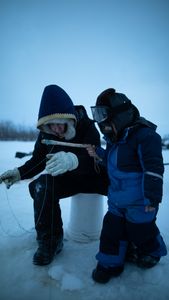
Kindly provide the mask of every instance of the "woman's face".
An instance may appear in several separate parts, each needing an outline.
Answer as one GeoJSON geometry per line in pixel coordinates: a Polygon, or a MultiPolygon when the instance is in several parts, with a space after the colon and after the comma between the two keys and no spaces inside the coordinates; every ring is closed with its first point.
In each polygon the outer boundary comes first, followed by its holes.
{"type": "Polygon", "coordinates": [[[50,128],[55,135],[61,138],[63,138],[67,128],[67,125],[66,124],[62,124],[56,123],[58,124],[52,124],[48,125],[50,126],[50,128]]]}

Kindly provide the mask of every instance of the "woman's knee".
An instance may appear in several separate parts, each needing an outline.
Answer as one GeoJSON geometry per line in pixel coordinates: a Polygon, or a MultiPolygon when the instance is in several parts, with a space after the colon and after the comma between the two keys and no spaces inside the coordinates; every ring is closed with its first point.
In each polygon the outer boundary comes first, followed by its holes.
{"type": "Polygon", "coordinates": [[[29,185],[29,190],[30,194],[33,199],[37,197],[38,195],[43,193],[43,195],[46,188],[47,190],[47,180],[46,175],[40,175],[37,179],[33,180],[29,185]]]}

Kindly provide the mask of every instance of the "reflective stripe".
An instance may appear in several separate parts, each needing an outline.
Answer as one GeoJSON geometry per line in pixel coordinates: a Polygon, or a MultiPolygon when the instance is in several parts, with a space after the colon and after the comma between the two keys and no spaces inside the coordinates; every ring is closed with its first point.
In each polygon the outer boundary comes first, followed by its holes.
{"type": "Polygon", "coordinates": [[[155,176],[153,177],[157,177],[163,180],[163,176],[162,176],[157,173],[149,172],[151,171],[146,171],[145,174],[155,176]]]}

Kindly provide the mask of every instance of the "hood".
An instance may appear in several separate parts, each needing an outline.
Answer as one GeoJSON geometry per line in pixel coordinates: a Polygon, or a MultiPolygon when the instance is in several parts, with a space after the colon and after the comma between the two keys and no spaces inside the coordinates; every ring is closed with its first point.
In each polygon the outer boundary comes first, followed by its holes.
{"type": "Polygon", "coordinates": [[[41,130],[41,125],[43,125],[55,119],[73,119],[76,123],[76,119],[74,106],[72,101],[68,94],[60,87],[56,85],[48,85],[50,86],[46,86],[43,92],[42,96],[39,110],[37,128],[41,130]]]}
{"type": "Polygon", "coordinates": [[[48,133],[52,133],[50,130],[48,125],[52,123],[63,123],[67,124],[66,140],[67,139],[71,139],[75,134],[75,130],[76,118],[74,105],[71,99],[67,93],[60,87],[56,85],[49,85],[47,86],[46,86],[43,92],[40,105],[38,117],[37,128],[42,131],[48,133]]]}
{"type": "Polygon", "coordinates": [[[139,126],[140,125],[152,128],[155,132],[157,128],[157,125],[156,125],[150,121],[146,119],[145,118],[140,116],[136,121],[134,125],[135,126],[139,126]]]}

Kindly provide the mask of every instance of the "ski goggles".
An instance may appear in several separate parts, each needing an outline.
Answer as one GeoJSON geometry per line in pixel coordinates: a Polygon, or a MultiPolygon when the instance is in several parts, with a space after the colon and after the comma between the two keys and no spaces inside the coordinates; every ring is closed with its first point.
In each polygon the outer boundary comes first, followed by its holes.
{"type": "Polygon", "coordinates": [[[92,106],[91,109],[92,114],[93,118],[93,120],[97,122],[98,123],[100,123],[108,119],[110,115],[110,108],[106,106],[92,106]]]}

